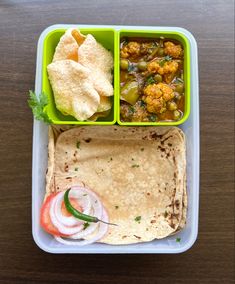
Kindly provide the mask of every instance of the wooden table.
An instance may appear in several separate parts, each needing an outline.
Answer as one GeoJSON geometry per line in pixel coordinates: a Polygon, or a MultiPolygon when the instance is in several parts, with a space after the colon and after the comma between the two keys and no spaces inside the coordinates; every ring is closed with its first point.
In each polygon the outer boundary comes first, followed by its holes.
{"type": "Polygon", "coordinates": [[[234,283],[234,258],[233,254],[234,244],[234,166],[233,162],[234,144],[233,128],[234,116],[234,53],[233,38],[234,0],[196,1],[190,0],[168,1],[164,0],[128,1],[123,0],[115,1],[69,1],[0,0],[0,7],[0,159],[1,163],[0,174],[1,187],[0,192],[0,283],[168,283],[234,283]],[[26,95],[29,89],[34,89],[36,49],[38,37],[44,28],[55,23],[72,23],[179,26],[184,27],[192,32],[196,38],[199,48],[200,78],[201,147],[200,220],[198,240],[188,252],[178,255],[51,255],[40,250],[33,241],[31,231],[31,161],[32,139],[32,115],[26,103],[26,95]]]}

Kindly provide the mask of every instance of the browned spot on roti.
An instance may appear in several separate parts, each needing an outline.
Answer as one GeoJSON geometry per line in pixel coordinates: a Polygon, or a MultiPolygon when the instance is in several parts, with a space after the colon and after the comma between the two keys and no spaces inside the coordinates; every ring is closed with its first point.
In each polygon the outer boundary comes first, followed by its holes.
{"type": "Polygon", "coordinates": [[[179,200],[176,200],[175,203],[176,208],[179,209],[180,204],[179,200]]]}
{"type": "Polygon", "coordinates": [[[151,138],[155,140],[160,139],[162,139],[163,135],[158,135],[158,134],[154,132],[155,133],[151,133],[151,138]]]}
{"type": "Polygon", "coordinates": [[[88,138],[84,140],[86,143],[90,143],[92,139],[90,138],[88,138]]]}
{"type": "Polygon", "coordinates": [[[171,227],[174,229],[175,229],[175,224],[173,223],[171,223],[170,226],[171,227]]]}
{"type": "Polygon", "coordinates": [[[141,239],[142,238],[136,235],[134,235],[137,239],[141,239]]]}

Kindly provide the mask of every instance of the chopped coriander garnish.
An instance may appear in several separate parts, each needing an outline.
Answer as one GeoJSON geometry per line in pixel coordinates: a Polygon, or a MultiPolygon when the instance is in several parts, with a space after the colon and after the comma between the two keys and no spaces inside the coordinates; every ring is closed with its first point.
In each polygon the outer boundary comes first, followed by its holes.
{"type": "Polygon", "coordinates": [[[160,66],[163,67],[163,65],[167,62],[172,60],[172,57],[168,55],[164,57],[159,63],[160,66]]]}
{"type": "Polygon", "coordinates": [[[110,161],[114,160],[112,159],[114,158],[110,157],[110,161]]]}
{"type": "Polygon", "coordinates": [[[153,77],[154,76],[149,76],[146,81],[146,85],[152,84],[156,82],[155,81],[153,77]]]}
{"type": "Polygon", "coordinates": [[[165,219],[168,215],[168,212],[166,210],[164,213],[164,214],[165,219]]]}
{"type": "Polygon", "coordinates": [[[129,63],[127,71],[130,72],[132,72],[135,68],[134,64],[129,63]]]}
{"type": "Polygon", "coordinates": [[[157,116],[154,114],[152,114],[148,116],[149,121],[154,122],[158,121],[157,120],[157,116]]]}
{"type": "Polygon", "coordinates": [[[78,171],[78,168],[75,168],[75,171],[78,171]]]}
{"type": "Polygon", "coordinates": [[[134,161],[134,158],[130,159],[133,161],[134,161]]]}
{"type": "Polygon", "coordinates": [[[140,102],[140,106],[143,107],[147,106],[146,105],[144,101],[142,99],[140,102]]]}
{"type": "Polygon", "coordinates": [[[138,216],[134,219],[135,221],[140,223],[141,217],[142,216],[138,216]]]}
{"type": "Polygon", "coordinates": [[[181,238],[176,238],[176,242],[180,242],[181,240],[181,238]]]}
{"type": "Polygon", "coordinates": [[[138,164],[134,164],[130,167],[134,168],[138,168],[140,166],[138,164]]]}
{"type": "Polygon", "coordinates": [[[135,111],[135,108],[133,106],[129,106],[129,111],[132,115],[135,111]]]}
{"type": "Polygon", "coordinates": [[[77,141],[76,147],[79,149],[80,149],[80,141],[77,141]]]}
{"type": "Polygon", "coordinates": [[[144,151],[144,148],[139,149],[142,151],[144,151]]]}
{"type": "Polygon", "coordinates": [[[83,230],[84,230],[91,225],[87,222],[83,224],[83,230]]]}
{"type": "Polygon", "coordinates": [[[172,60],[172,57],[168,55],[164,57],[165,61],[169,61],[172,60]]]}
{"type": "Polygon", "coordinates": [[[120,207],[116,205],[115,208],[116,209],[118,209],[120,207]]]}

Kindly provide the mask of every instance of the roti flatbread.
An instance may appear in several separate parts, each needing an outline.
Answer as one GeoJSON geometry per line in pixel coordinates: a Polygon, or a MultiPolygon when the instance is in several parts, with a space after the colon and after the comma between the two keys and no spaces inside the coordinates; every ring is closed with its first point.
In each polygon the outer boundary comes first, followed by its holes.
{"type": "Polygon", "coordinates": [[[186,173],[185,142],[184,133],[177,127],[128,127],[108,126],[104,127],[94,126],[76,127],[58,134],[57,127],[54,153],[53,175],[49,177],[54,180],[54,191],[62,191],[76,184],[84,185],[92,189],[100,198],[108,213],[110,222],[118,224],[118,226],[110,226],[107,234],[99,242],[111,244],[127,244],[150,241],[154,239],[160,239],[168,236],[183,228],[186,220],[186,186],[185,179],[186,173]],[[79,141],[79,148],[76,147],[79,141]]]}

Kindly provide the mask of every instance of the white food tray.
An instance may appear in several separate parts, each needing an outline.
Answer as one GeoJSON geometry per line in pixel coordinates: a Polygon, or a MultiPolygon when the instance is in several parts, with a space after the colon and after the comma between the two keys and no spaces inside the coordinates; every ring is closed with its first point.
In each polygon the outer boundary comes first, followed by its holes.
{"type": "Polygon", "coordinates": [[[48,138],[48,126],[41,122],[34,120],[33,133],[32,181],[32,231],[34,240],[39,247],[43,250],[50,253],[105,253],[109,254],[114,253],[180,253],[189,249],[194,243],[197,237],[198,231],[199,192],[199,159],[200,155],[199,146],[199,116],[198,59],[197,44],[192,34],[188,31],[182,28],[174,27],[168,27],[128,26],[119,26],[69,25],[60,24],[62,25],[54,25],[47,28],[42,32],[38,42],[36,71],[35,90],[38,95],[41,91],[42,79],[42,73],[43,41],[47,34],[53,30],[57,29],[73,27],[111,27],[117,29],[132,29],[175,31],[182,33],[189,41],[191,49],[191,112],[187,121],[179,127],[185,132],[187,144],[187,182],[188,204],[188,210],[186,227],[180,232],[174,235],[161,240],[156,240],[151,242],[128,245],[109,245],[96,243],[82,247],[71,246],[67,246],[57,242],[53,237],[45,232],[40,226],[40,210],[45,192],[45,176],[47,168],[47,162],[48,152],[47,148],[48,138]],[[180,242],[176,242],[176,238],[181,238],[180,242]]]}

